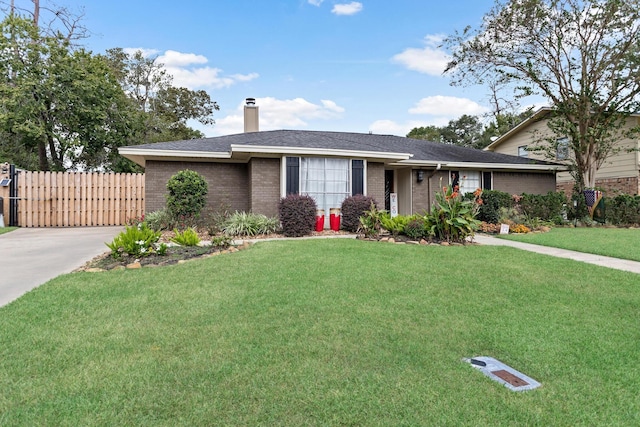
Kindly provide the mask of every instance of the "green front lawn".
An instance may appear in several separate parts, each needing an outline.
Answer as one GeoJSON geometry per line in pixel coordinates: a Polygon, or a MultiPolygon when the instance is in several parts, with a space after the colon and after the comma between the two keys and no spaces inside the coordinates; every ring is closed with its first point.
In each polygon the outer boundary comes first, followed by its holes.
{"type": "Polygon", "coordinates": [[[0,310],[0,425],[150,425],[154,426],[201,425],[361,425],[452,426],[505,425],[640,425],[638,308],[640,304],[640,276],[498,246],[445,247],[400,245],[339,239],[262,242],[245,251],[169,267],[99,273],[76,273],[59,277],[0,310]],[[538,390],[516,393],[487,378],[460,359],[480,355],[495,357],[544,384],[538,390]]]}
{"type": "Polygon", "coordinates": [[[0,227],[0,235],[7,233],[8,233],[17,229],[19,227],[10,227],[6,226],[8,227],[0,227]]]}
{"type": "Polygon", "coordinates": [[[640,261],[640,229],[612,228],[590,227],[592,228],[554,228],[550,231],[545,233],[534,233],[501,235],[497,237],[523,242],[606,256],[637,261],[640,261]]]}

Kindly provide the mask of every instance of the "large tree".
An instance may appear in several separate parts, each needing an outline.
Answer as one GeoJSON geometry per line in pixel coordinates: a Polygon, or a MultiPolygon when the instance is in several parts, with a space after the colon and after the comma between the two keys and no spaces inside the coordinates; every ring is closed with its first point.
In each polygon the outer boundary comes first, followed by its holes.
{"type": "Polygon", "coordinates": [[[445,44],[454,54],[447,68],[454,84],[482,84],[495,83],[511,89],[516,98],[540,93],[552,103],[553,113],[548,125],[557,138],[548,138],[537,148],[555,154],[559,137],[569,137],[574,176],[580,188],[594,187],[596,172],[611,155],[622,149],[617,143],[627,134],[624,125],[630,114],[639,111],[640,79],[640,0],[497,0],[495,5],[477,28],[468,28],[447,38],[445,44]]]}
{"type": "Polygon", "coordinates": [[[190,127],[188,121],[196,121],[205,125],[214,124],[213,113],[220,109],[205,90],[192,90],[187,88],[174,86],[172,76],[168,74],[163,64],[159,62],[158,58],[145,56],[141,51],[130,53],[121,48],[113,48],[106,51],[106,56],[121,86],[125,92],[145,117],[144,131],[139,142],[143,143],[198,138],[204,136],[201,132],[190,127]]]}
{"type": "Polygon", "coordinates": [[[33,20],[10,14],[0,24],[0,97],[2,101],[0,108],[0,130],[6,137],[0,150],[10,160],[15,159],[26,162],[22,167],[43,170],[62,170],[82,167],[91,169],[102,166],[104,157],[100,154],[122,137],[117,131],[122,130],[123,106],[126,98],[110,70],[106,61],[82,49],[72,49],[68,36],[60,34],[48,35],[42,31],[33,20]],[[14,149],[19,150],[9,156],[14,149]],[[37,157],[37,164],[32,163],[37,157]]]}

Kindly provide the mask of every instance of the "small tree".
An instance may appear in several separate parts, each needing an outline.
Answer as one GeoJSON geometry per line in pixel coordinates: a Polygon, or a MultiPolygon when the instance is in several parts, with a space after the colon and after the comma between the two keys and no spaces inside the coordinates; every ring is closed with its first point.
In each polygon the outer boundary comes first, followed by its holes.
{"type": "Polygon", "coordinates": [[[595,187],[595,173],[609,157],[623,149],[616,142],[629,134],[623,128],[629,115],[640,108],[640,79],[638,73],[640,66],[640,0],[497,0],[494,8],[486,15],[477,29],[468,28],[448,38],[444,43],[454,54],[445,72],[451,73],[454,84],[496,82],[502,87],[515,91],[516,98],[540,93],[552,103],[552,116],[548,123],[550,128],[557,137],[540,142],[539,149],[550,156],[554,156],[558,147],[558,137],[568,137],[574,178],[580,187],[595,187]]]}
{"type": "Polygon", "coordinates": [[[167,195],[167,209],[174,219],[182,218],[189,219],[197,218],[206,204],[206,196],[208,192],[208,186],[206,181],[201,175],[194,171],[186,169],[179,172],[172,176],[167,183],[167,188],[169,192],[167,195]]]}

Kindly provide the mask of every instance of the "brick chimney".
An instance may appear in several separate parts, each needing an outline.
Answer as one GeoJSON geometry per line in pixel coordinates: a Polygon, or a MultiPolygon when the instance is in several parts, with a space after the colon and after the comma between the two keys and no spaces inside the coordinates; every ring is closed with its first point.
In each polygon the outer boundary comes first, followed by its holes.
{"type": "Polygon", "coordinates": [[[244,132],[259,132],[259,107],[255,103],[255,98],[246,98],[246,103],[244,107],[244,132]]]}

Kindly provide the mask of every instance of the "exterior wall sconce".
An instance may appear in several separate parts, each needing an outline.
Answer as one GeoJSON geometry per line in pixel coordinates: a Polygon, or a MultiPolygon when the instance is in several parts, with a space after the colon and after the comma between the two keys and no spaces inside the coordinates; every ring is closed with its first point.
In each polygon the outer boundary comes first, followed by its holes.
{"type": "Polygon", "coordinates": [[[417,182],[422,182],[424,179],[424,172],[422,170],[418,170],[417,173],[417,182]]]}

